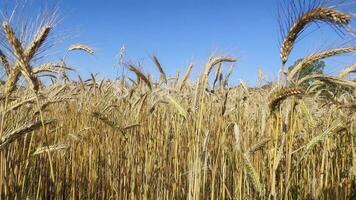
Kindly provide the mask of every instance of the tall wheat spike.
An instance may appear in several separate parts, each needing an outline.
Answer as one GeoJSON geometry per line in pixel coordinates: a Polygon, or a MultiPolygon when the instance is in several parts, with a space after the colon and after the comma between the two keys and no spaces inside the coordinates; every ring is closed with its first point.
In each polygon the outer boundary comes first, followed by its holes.
{"type": "Polygon", "coordinates": [[[39,49],[43,44],[47,38],[52,28],[52,26],[48,25],[44,25],[36,35],[35,37],[29,46],[26,50],[25,54],[27,60],[31,60],[35,55],[38,51],[39,49]]]}
{"type": "MultiPolygon", "coordinates": [[[[38,91],[38,80],[33,76],[32,75],[31,69],[29,65],[29,60],[27,56],[24,51],[23,47],[21,43],[17,38],[14,31],[13,30],[10,25],[7,21],[3,21],[3,28],[7,39],[9,43],[12,47],[13,48],[13,52],[18,62],[15,66],[15,67],[19,68],[22,73],[29,83],[34,91],[38,91]]],[[[7,85],[9,86],[13,86],[17,83],[13,84],[11,83],[7,85]]],[[[14,89],[10,88],[6,91],[11,91],[14,89]]],[[[18,78],[14,78],[16,79],[10,79],[13,80],[18,80],[18,78]]],[[[20,76],[17,74],[13,75],[16,76],[20,76]]]]}
{"type": "Polygon", "coordinates": [[[158,69],[160,73],[160,80],[163,80],[167,85],[167,77],[163,69],[161,64],[158,59],[155,55],[152,55],[152,59],[155,65],[158,69]]]}
{"type": "MultiPolygon", "coordinates": [[[[287,62],[289,55],[293,48],[295,42],[297,38],[300,34],[306,28],[308,24],[319,21],[324,22],[332,26],[336,26],[341,27],[345,26],[349,23],[351,19],[351,15],[347,14],[331,8],[322,7],[322,4],[314,3],[316,4],[308,9],[305,8],[307,3],[305,1],[301,1],[297,4],[301,5],[293,5],[293,10],[285,11],[293,16],[284,16],[291,20],[290,26],[287,25],[285,32],[286,32],[281,47],[280,51],[280,55],[283,65],[287,62]],[[299,7],[303,7],[298,12],[297,8],[299,7]],[[295,18],[291,12],[294,12],[295,18]]],[[[291,3],[292,4],[295,2],[292,0],[291,3]]],[[[310,3],[313,4],[313,1],[310,3]]]]}
{"type": "Polygon", "coordinates": [[[5,33],[5,35],[9,43],[13,49],[13,52],[17,59],[20,61],[24,62],[25,56],[22,44],[21,43],[16,36],[15,32],[13,30],[10,25],[7,21],[4,21],[2,25],[5,33]]]}

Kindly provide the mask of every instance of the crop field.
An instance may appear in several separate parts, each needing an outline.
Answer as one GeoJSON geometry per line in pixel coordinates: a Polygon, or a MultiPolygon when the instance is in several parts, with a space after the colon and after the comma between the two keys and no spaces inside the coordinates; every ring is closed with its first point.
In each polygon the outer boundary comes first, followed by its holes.
{"type": "Polygon", "coordinates": [[[308,6],[298,7],[299,11],[287,13],[280,50],[282,70],[277,80],[251,87],[242,81],[237,84],[230,84],[236,58],[222,55],[208,57],[204,66],[189,65],[181,74],[170,76],[155,55],[151,58],[160,76],[154,77],[133,61],[124,60],[121,65],[130,72],[130,76],[120,78],[116,80],[98,79],[94,74],[89,79],[69,77],[73,69],[65,63],[72,51],[79,51],[90,56],[96,52],[88,45],[80,43],[68,46],[68,57],[56,60],[38,59],[46,50],[55,22],[54,17],[43,18],[28,32],[21,28],[27,23],[13,22],[9,17],[1,20],[0,65],[2,75],[0,81],[0,199],[315,199],[352,199],[356,192],[356,83],[352,73],[356,72],[356,65],[347,66],[338,74],[331,75],[314,73],[301,75],[304,69],[311,64],[326,58],[343,54],[353,56],[356,49],[352,42],[342,46],[313,53],[299,60],[293,68],[286,68],[286,63],[300,34],[313,22],[347,32],[353,16],[336,8],[316,3],[308,6]],[[191,73],[194,66],[202,70],[198,77],[192,77],[191,73]],[[224,74],[222,68],[228,69],[224,74]]]}

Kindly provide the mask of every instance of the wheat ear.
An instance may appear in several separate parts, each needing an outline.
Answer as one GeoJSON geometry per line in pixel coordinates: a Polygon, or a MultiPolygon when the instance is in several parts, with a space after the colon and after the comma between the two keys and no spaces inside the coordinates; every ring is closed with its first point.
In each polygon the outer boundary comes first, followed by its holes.
{"type": "Polygon", "coordinates": [[[48,25],[47,25],[40,29],[40,30],[36,35],[35,37],[29,46],[26,50],[25,55],[27,56],[27,60],[31,60],[35,55],[38,51],[41,46],[42,46],[44,42],[47,38],[50,32],[52,27],[48,25]]]}
{"type": "Polygon", "coordinates": [[[192,62],[191,65],[190,63],[181,81],[178,86],[178,91],[182,91],[182,90],[184,87],[187,80],[188,80],[192,70],[193,66],[192,62]]]}
{"type": "Polygon", "coordinates": [[[66,144],[55,144],[53,145],[40,147],[36,149],[34,153],[31,155],[37,155],[41,154],[45,152],[57,151],[67,149],[70,147],[66,144]]]}
{"type": "Polygon", "coordinates": [[[75,44],[71,45],[68,49],[70,51],[77,51],[75,50],[83,51],[87,53],[92,55],[94,54],[94,50],[90,47],[88,45],[82,44],[75,44]]]}
{"type": "Polygon", "coordinates": [[[0,142],[0,150],[4,148],[8,145],[24,135],[39,128],[43,125],[51,124],[52,123],[56,121],[54,120],[45,120],[43,121],[38,121],[34,122],[24,125],[21,127],[7,133],[3,136],[1,137],[0,142]]]}
{"type": "Polygon", "coordinates": [[[66,70],[73,70],[72,68],[64,66],[64,65],[52,63],[47,63],[33,68],[33,74],[36,74],[46,72],[62,74],[66,72],[66,70]]]}
{"type": "Polygon", "coordinates": [[[253,187],[258,194],[261,194],[262,192],[262,184],[260,183],[260,179],[250,160],[250,156],[248,152],[242,154],[242,155],[244,166],[245,169],[247,174],[250,179],[250,181],[253,187]]]}
{"type": "Polygon", "coordinates": [[[135,73],[137,77],[137,78],[142,79],[149,88],[151,91],[152,89],[152,85],[148,77],[141,72],[138,68],[132,65],[129,65],[129,70],[135,73]]]}
{"type": "Polygon", "coordinates": [[[303,94],[305,90],[299,87],[291,87],[289,88],[284,88],[280,89],[277,91],[271,94],[269,100],[269,106],[271,111],[273,111],[282,101],[291,96],[303,94]]]}
{"type": "MultiPolygon", "coordinates": [[[[33,76],[31,68],[29,63],[32,58],[28,57],[25,53],[22,46],[20,41],[17,38],[13,30],[10,25],[7,21],[3,21],[3,28],[7,39],[13,49],[13,52],[18,61],[14,68],[19,68],[22,73],[34,91],[37,92],[39,88],[39,83],[36,77],[34,76],[33,76]]],[[[18,77],[20,72],[17,70],[13,69],[17,73],[15,73],[11,76],[15,77],[10,79],[7,81],[12,80],[10,81],[18,80],[18,77]]],[[[7,84],[9,88],[6,90],[11,92],[16,84],[16,82],[12,83],[11,82],[7,84]]]]}
{"type": "Polygon", "coordinates": [[[343,79],[347,77],[348,74],[352,73],[356,73],[356,63],[354,63],[354,64],[348,67],[347,67],[340,72],[339,74],[339,78],[343,78],[343,79]]]}
{"type": "Polygon", "coordinates": [[[3,66],[5,72],[7,76],[10,74],[10,65],[7,59],[7,58],[4,53],[0,50],[0,62],[3,66]]]}
{"type": "Polygon", "coordinates": [[[25,57],[23,47],[21,44],[21,43],[17,38],[14,31],[13,30],[10,25],[7,21],[4,21],[2,25],[3,25],[3,29],[5,33],[5,35],[9,43],[12,47],[13,48],[13,52],[17,59],[23,61],[23,60],[25,57]]]}
{"type": "Polygon", "coordinates": [[[298,81],[298,85],[299,85],[304,82],[308,80],[318,80],[326,82],[340,85],[345,86],[356,88],[356,83],[353,81],[341,79],[342,78],[328,76],[320,74],[313,74],[308,76],[307,76],[303,78],[298,81]]]}
{"type": "Polygon", "coordinates": [[[152,57],[152,59],[155,65],[158,69],[160,73],[160,80],[163,80],[167,85],[167,77],[165,73],[161,64],[158,59],[154,54],[152,57]]]}
{"type": "Polygon", "coordinates": [[[329,57],[336,55],[348,53],[355,51],[356,51],[356,46],[351,46],[353,47],[347,47],[334,49],[326,51],[319,53],[312,54],[308,56],[301,61],[288,73],[287,78],[289,80],[293,80],[298,72],[307,64],[311,63],[315,61],[329,57]]]}
{"type": "Polygon", "coordinates": [[[338,26],[344,26],[348,24],[351,20],[351,16],[331,8],[318,7],[304,13],[298,18],[292,24],[288,30],[287,34],[284,38],[280,51],[280,54],[283,65],[287,62],[289,55],[293,48],[295,42],[300,33],[303,31],[308,24],[313,22],[320,21],[325,22],[331,25],[338,26]]]}

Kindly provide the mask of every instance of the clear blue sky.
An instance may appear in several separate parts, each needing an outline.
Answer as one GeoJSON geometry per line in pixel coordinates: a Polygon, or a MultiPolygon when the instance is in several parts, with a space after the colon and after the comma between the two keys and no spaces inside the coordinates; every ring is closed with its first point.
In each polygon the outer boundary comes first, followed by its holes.
{"type": "MultiPolygon", "coordinates": [[[[149,56],[153,53],[157,55],[167,73],[172,75],[179,71],[184,72],[188,64],[193,61],[195,65],[193,76],[196,77],[202,69],[204,63],[210,54],[234,56],[238,59],[232,79],[236,81],[242,79],[252,84],[256,83],[258,66],[261,66],[263,71],[269,76],[270,80],[275,78],[281,65],[279,55],[279,44],[280,36],[277,21],[277,12],[278,0],[198,0],[168,0],[164,1],[152,0],[125,0],[60,0],[58,5],[62,19],[56,31],[60,34],[67,34],[71,37],[60,46],[64,52],[69,44],[78,42],[87,44],[95,48],[96,53],[94,57],[79,52],[70,54],[69,61],[79,71],[81,75],[86,76],[90,73],[98,73],[109,78],[115,78],[114,67],[117,55],[121,46],[125,45],[127,57],[133,60],[143,61],[143,70],[156,76],[158,73],[151,61],[149,56]]],[[[323,25],[319,30],[312,26],[307,32],[308,36],[298,42],[290,58],[290,62],[316,50],[334,47],[343,41],[333,30],[323,25]]],[[[347,57],[340,57],[327,61],[329,73],[337,73],[342,67],[356,61],[354,54],[347,57]]],[[[356,11],[355,7],[351,8],[346,5],[347,10],[356,11]]],[[[343,39],[350,42],[350,36],[343,39]]]]}

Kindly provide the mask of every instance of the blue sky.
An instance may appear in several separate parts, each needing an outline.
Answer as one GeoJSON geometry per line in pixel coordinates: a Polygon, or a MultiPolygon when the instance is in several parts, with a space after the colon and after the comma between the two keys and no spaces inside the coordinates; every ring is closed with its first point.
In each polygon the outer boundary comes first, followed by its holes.
{"type": "MultiPolygon", "coordinates": [[[[279,56],[279,44],[280,36],[277,21],[277,8],[279,0],[247,0],[193,0],[187,1],[129,0],[124,1],[120,0],[61,0],[57,5],[60,11],[61,20],[55,31],[59,34],[70,36],[59,46],[59,51],[64,51],[72,43],[84,43],[95,48],[96,56],[90,56],[79,52],[70,54],[68,58],[70,64],[74,66],[83,77],[91,73],[99,73],[103,76],[114,79],[116,72],[114,68],[119,49],[125,45],[127,58],[136,61],[142,61],[144,72],[154,74],[157,78],[158,73],[151,60],[149,55],[156,54],[168,74],[173,75],[179,70],[183,74],[190,61],[195,63],[193,78],[198,76],[206,60],[211,54],[232,56],[238,59],[232,79],[236,82],[241,79],[251,84],[256,83],[258,66],[272,80],[276,77],[281,64],[279,56]]],[[[297,43],[290,58],[289,65],[296,59],[304,56],[313,51],[337,46],[345,41],[350,41],[350,37],[340,38],[333,30],[322,24],[321,28],[312,27],[306,32],[307,36],[297,43]]],[[[327,73],[336,73],[343,67],[356,61],[354,54],[347,57],[338,57],[327,61],[328,66],[327,73]]],[[[35,6],[39,2],[41,1],[34,1],[35,6]]]]}

